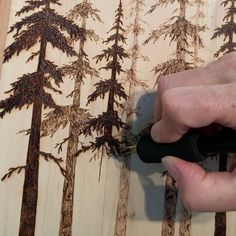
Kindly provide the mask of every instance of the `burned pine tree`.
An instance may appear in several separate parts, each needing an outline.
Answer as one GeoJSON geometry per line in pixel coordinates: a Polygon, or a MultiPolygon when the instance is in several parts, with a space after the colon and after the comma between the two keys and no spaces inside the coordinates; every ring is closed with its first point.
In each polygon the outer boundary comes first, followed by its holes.
{"type": "Polygon", "coordinates": [[[32,104],[32,115],[31,126],[29,131],[29,138],[26,165],[19,167],[10,169],[8,174],[3,177],[3,180],[10,176],[17,171],[25,170],[25,178],[24,182],[20,222],[19,236],[33,236],[35,231],[36,212],[38,193],[38,183],[39,161],[40,155],[47,160],[51,159],[59,166],[63,174],[65,173],[60,165],[61,159],[58,159],[47,153],[41,152],[40,147],[40,136],[42,116],[42,112],[44,108],[60,109],[54,101],[51,94],[46,91],[50,90],[53,92],[61,92],[53,86],[58,86],[63,82],[62,78],[62,74],[56,64],[46,58],[47,45],[50,44],[55,48],[67,54],[67,56],[76,56],[77,54],[69,44],[63,32],[71,37],[84,38],[84,31],[76,25],[70,20],[59,14],[51,8],[51,5],[61,5],[59,0],[43,0],[41,1],[26,1],[25,6],[15,15],[19,16],[32,12],[32,14],[23,18],[11,27],[9,33],[16,32],[13,36],[14,42],[4,50],[4,62],[7,62],[15,56],[19,56],[22,51],[28,51],[34,46],[39,43],[39,51],[33,52],[28,61],[37,59],[38,63],[36,71],[32,73],[25,74],[15,82],[11,84],[12,88],[8,91],[9,97],[4,100],[0,101],[0,117],[3,118],[7,113],[11,113],[14,109],[22,109],[25,105],[28,109],[32,104]]]}
{"type": "MultiPolygon", "coordinates": [[[[179,9],[178,7],[179,14],[170,18],[167,22],[163,23],[157,30],[153,30],[148,38],[144,44],[147,44],[152,41],[155,43],[163,36],[165,40],[169,36],[171,45],[175,43],[176,47],[175,54],[175,58],[169,60],[163,63],[157,65],[154,69],[154,71],[157,77],[157,84],[159,78],[166,75],[179,72],[185,70],[193,68],[191,60],[193,54],[191,51],[191,42],[195,41],[202,42],[202,41],[199,35],[200,30],[201,32],[206,27],[202,26],[193,24],[186,19],[186,14],[187,6],[190,6],[190,2],[187,0],[157,0],[155,4],[151,8],[149,12],[151,14],[158,9],[158,7],[164,6],[166,7],[170,4],[179,3],[179,9]]],[[[165,184],[166,190],[165,194],[164,211],[162,234],[163,236],[170,235],[174,235],[175,231],[175,227],[174,225],[176,212],[177,194],[178,190],[175,182],[173,178],[167,173],[165,176],[165,184]]],[[[179,234],[184,235],[189,235],[190,231],[191,221],[191,214],[185,209],[183,209],[182,214],[182,223],[179,234]]]]}
{"type": "MultiPolygon", "coordinates": [[[[223,37],[223,44],[220,48],[215,54],[216,59],[217,58],[225,54],[232,52],[236,50],[236,43],[234,40],[234,35],[236,32],[235,14],[236,14],[235,0],[226,0],[224,1],[220,4],[226,8],[226,14],[223,19],[223,25],[220,27],[215,29],[215,32],[212,38],[213,39],[220,38],[218,37],[223,37]]],[[[220,212],[215,214],[215,231],[214,235],[217,236],[222,236],[226,235],[226,212],[220,212]]],[[[220,154],[219,157],[219,171],[226,171],[227,169],[227,155],[226,153],[224,154],[220,154]]]]}
{"type": "MultiPolygon", "coordinates": [[[[89,145],[82,148],[83,152],[90,150],[94,151],[97,150],[106,151],[107,154],[115,156],[120,153],[120,147],[123,143],[118,132],[128,128],[125,122],[123,122],[118,113],[118,109],[122,107],[122,101],[127,100],[127,96],[122,85],[118,80],[118,76],[121,72],[125,72],[122,68],[122,63],[124,59],[129,57],[122,45],[126,43],[126,39],[123,34],[125,30],[123,28],[123,10],[122,1],[120,1],[117,10],[116,9],[115,21],[109,33],[112,32],[113,34],[107,38],[104,42],[104,44],[109,45],[108,48],[103,50],[102,54],[95,56],[96,62],[98,63],[104,60],[107,62],[105,66],[99,69],[110,71],[111,75],[109,79],[102,79],[97,83],[95,85],[95,90],[88,98],[88,104],[96,101],[99,97],[103,100],[107,99],[107,106],[106,111],[94,118],[90,120],[87,127],[84,131],[84,134],[90,136],[94,131],[97,135],[95,141],[91,141],[89,145]]],[[[101,174],[101,167],[103,158],[101,156],[100,169],[101,174]]],[[[100,173],[99,176],[100,179],[100,173]]]]}
{"type": "MultiPolygon", "coordinates": [[[[76,155],[79,150],[79,137],[83,129],[91,116],[87,110],[82,108],[80,103],[81,91],[81,87],[85,79],[89,77],[93,78],[99,76],[98,71],[91,67],[85,51],[85,38],[79,39],[79,47],[77,59],[70,64],[65,66],[61,70],[64,75],[74,80],[74,89],[69,96],[73,98],[73,102],[71,105],[63,106],[59,112],[55,110],[48,113],[46,118],[42,124],[42,136],[54,135],[55,132],[62,127],[69,126],[69,135],[61,143],[57,144],[58,152],[62,150],[63,146],[67,143],[66,166],[66,177],[64,180],[62,201],[61,210],[61,217],[59,234],[60,236],[67,235],[67,236],[72,235],[73,209],[74,201],[74,194],[75,174],[76,162],[77,158],[76,155]]],[[[88,0],[83,0],[82,2],[74,6],[72,10],[69,13],[67,18],[73,22],[78,21],[85,34],[86,39],[90,39],[92,41],[97,41],[99,38],[97,34],[91,29],[86,28],[86,22],[90,19],[101,22],[98,10],[93,7],[92,3],[88,0]]],[[[71,44],[77,45],[77,38],[72,38],[71,44]]]]}
{"type": "MultiPolygon", "coordinates": [[[[132,131],[132,127],[133,117],[134,113],[138,113],[134,109],[135,87],[141,87],[145,88],[147,87],[146,83],[140,80],[137,73],[138,67],[138,60],[142,59],[147,62],[148,58],[142,55],[140,43],[140,35],[144,33],[143,20],[141,17],[141,13],[143,12],[145,4],[143,0],[131,0],[130,4],[132,7],[130,12],[129,17],[132,21],[128,27],[127,34],[132,34],[133,44],[131,49],[128,53],[131,58],[131,66],[127,73],[125,81],[128,85],[128,97],[127,104],[124,108],[124,112],[126,116],[126,123],[130,129],[125,130],[124,134],[124,138],[126,141],[126,145],[130,146],[134,143],[132,131]]],[[[130,158],[131,152],[126,152],[128,153],[123,153],[124,157],[122,164],[120,175],[119,195],[118,202],[116,218],[115,232],[114,235],[119,236],[126,236],[127,213],[127,209],[129,189],[130,165],[130,158]]]]}

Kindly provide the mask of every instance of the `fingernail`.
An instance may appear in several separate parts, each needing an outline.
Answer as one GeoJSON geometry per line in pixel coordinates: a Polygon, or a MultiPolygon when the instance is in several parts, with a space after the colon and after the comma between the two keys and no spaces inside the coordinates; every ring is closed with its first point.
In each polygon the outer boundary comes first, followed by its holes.
{"type": "Polygon", "coordinates": [[[177,181],[179,179],[180,173],[178,167],[177,169],[175,162],[176,164],[175,160],[176,162],[176,158],[171,156],[167,156],[163,158],[162,159],[162,163],[163,165],[172,177],[177,181]]]}
{"type": "Polygon", "coordinates": [[[160,142],[158,135],[158,124],[156,123],[152,126],[151,131],[151,135],[152,139],[156,142],[160,142]]]}

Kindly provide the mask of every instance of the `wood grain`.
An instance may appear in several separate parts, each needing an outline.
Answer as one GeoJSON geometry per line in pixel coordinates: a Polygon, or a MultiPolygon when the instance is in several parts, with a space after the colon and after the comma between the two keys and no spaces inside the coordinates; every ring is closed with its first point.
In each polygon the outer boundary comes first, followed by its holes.
{"type": "MultiPolygon", "coordinates": [[[[235,222],[236,212],[227,213],[227,218],[219,214],[215,217],[215,213],[190,213],[176,203],[181,203],[179,193],[177,197],[177,188],[173,181],[170,177],[163,177],[163,167],[158,164],[145,164],[140,161],[136,154],[132,154],[127,162],[119,156],[116,160],[112,155],[107,156],[104,152],[90,151],[82,154],[75,160],[74,155],[83,144],[87,145],[96,138],[96,133],[91,137],[78,136],[74,130],[78,115],[75,110],[69,110],[71,124],[54,131],[55,120],[51,123],[53,135],[44,135],[40,141],[40,153],[44,154],[37,164],[39,170],[38,177],[38,189],[37,210],[35,202],[30,213],[34,212],[35,236],[72,236],[76,235],[97,236],[151,236],[155,235],[172,236],[194,236],[205,235],[209,236],[218,235],[235,236],[236,228],[235,222]],[[62,161],[62,166],[68,174],[66,180],[57,165],[46,154],[50,154],[62,161]],[[68,144],[64,143],[65,137],[75,136],[68,144]],[[63,144],[63,149],[58,154],[57,144],[63,144]],[[100,167],[101,157],[104,163],[100,167]]],[[[154,96],[152,96],[157,76],[153,70],[156,66],[176,57],[177,41],[170,43],[170,37],[158,36],[156,41],[144,45],[145,40],[152,35],[153,31],[157,32],[165,22],[169,24],[174,22],[168,20],[174,15],[184,18],[196,25],[207,25],[206,30],[197,30],[205,44],[200,48],[199,38],[195,38],[194,45],[189,44],[188,48],[194,55],[192,63],[196,66],[202,63],[209,63],[213,58],[217,48],[222,45],[223,39],[212,40],[215,29],[221,25],[225,10],[220,3],[224,0],[201,0],[191,1],[192,5],[188,5],[186,0],[173,0],[174,4],[165,5],[171,0],[122,0],[124,18],[122,20],[127,44],[120,44],[130,54],[130,58],[124,58],[122,65],[127,73],[117,73],[117,79],[129,97],[126,103],[130,109],[124,112],[122,119],[132,128],[129,132],[131,145],[135,136],[152,121],[154,96]],[[152,14],[147,13],[155,2],[163,2],[162,6],[158,6],[152,14]]],[[[98,69],[106,65],[106,61],[96,63],[94,56],[99,55],[111,45],[104,44],[104,40],[111,35],[110,31],[116,17],[119,0],[74,0],[64,1],[60,0],[61,5],[55,5],[52,9],[59,14],[68,17],[68,13],[78,4],[84,3],[85,8],[77,8],[79,13],[84,12],[93,13],[91,19],[84,15],[73,20],[73,22],[83,28],[82,18],[86,19],[86,26],[92,39],[83,40],[75,43],[73,48],[88,60],[82,70],[76,65],[75,72],[91,71],[89,65],[99,71],[99,77],[93,78],[87,74],[83,83],[77,83],[68,75],[64,77],[64,82],[61,86],[62,94],[52,93],[54,99],[60,106],[71,107],[71,103],[91,113],[94,118],[103,112],[107,106],[107,100],[99,99],[87,106],[88,96],[94,92],[96,83],[111,78],[111,72],[98,69]],[[98,19],[96,13],[100,16],[102,23],[98,19]],[[74,102],[72,95],[76,96],[74,102]]],[[[7,236],[18,235],[20,222],[25,169],[29,136],[18,134],[22,129],[27,130],[31,127],[32,106],[23,106],[21,110],[15,109],[8,115],[0,120],[0,179],[7,173],[12,177],[6,177],[0,184],[0,236],[7,236]]],[[[37,56],[26,64],[28,57],[40,47],[40,40],[31,50],[24,50],[2,66],[3,58],[3,52],[7,45],[14,41],[13,34],[6,34],[9,27],[28,15],[15,16],[16,12],[26,4],[26,0],[0,0],[0,73],[2,68],[0,83],[0,100],[5,99],[12,83],[24,74],[32,73],[37,67],[37,56]]],[[[70,64],[79,58],[69,58],[60,51],[48,44],[45,52],[47,60],[51,60],[60,68],[70,64]]],[[[184,31],[178,41],[179,59],[186,59],[182,49],[186,48],[184,31]]],[[[209,170],[217,170],[219,160],[209,160],[209,170]]],[[[48,113],[49,109],[42,114],[43,121],[48,113]]],[[[26,235],[26,228],[22,227],[22,235],[26,235]]],[[[33,223],[25,218],[24,224],[33,223]]],[[[122,131],[117,137],[123,135],[122,131]]],[[[30,87],[28,82],[26,88],[30,87]]],[[[77,77],[81,82],[82,78],[77,77]]]]}

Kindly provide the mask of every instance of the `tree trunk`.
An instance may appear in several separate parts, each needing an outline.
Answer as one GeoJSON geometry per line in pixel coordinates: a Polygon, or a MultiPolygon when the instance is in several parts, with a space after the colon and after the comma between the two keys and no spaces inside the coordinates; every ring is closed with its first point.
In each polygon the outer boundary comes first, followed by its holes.
{"type": "Polygon", "coordinates": [[[190,211],[188,211],[182,204],[181,209],[180,222],[179,235],[180,236],[189,236],[191,235],[190,231],[191,233],[191,220],[192,216],[190,211]]]}
{"type": "MultiPolygon", "coordinates": [[[[61,216],[59,236],[71,236],[72,234],[73,213],[74,197],[75,172],[76,166],[76,162],[77,158],[74,156],[78,149],[78,129],[70,122],[69,133],[69,137],[71,137],[68,142],[67,150],[66,163],[66,178],[64,179],[63,192],[61,210],[61,216]]],[[[82,76],[75,79],[74,93],[73,100],[73,106],[80,107],[80,96],[82,76]]],[[[80,48],[79,57],[83,57],[84,43],[86,41],[82,40],[80,42],[80,48]]],[[[84,16],[82,19],[82,24],[81,28],[86,30],[86,19],[84,16]]]]}
{"type": "MultiPolygon", "coordinates": [[[[130,157],[128,154],[123,161],[120,176],[119,196],[117,210],[115,230],[114,236],[126,236],[127,216],[127,210],[129,190],[130,167],[130,157]]],[[[135,29],[139,28],[139,21],[140,1],[136,0],[134,27],[133,48],[131,69],[130,69],[133,77],[129,85],[128,100],[128,104],[130,108],[133,108],[134,103],[134,99],[135,87],[132,82],[136,80],[137,72],[137,60],[138,62],[137,52],[139,43],[138,41],[139,35],[139,31],[135,29]]],[[[132,129],[133,116],[132,112],[126,116],[126,122],[130,129],[132,129]]],[[[131,140],[132,131],[129,130],[125,135],[129,144],[131,140]]]]}
{"type": "Polygon", "coordinates": [[[115,231],[114,235],[117,236],[124,236],[126,235],[127,217],[127,210],[128,198],[129,188],[130,168],[130,157],[126,157],[128,158],[124,160],[122,164],[122,168],[120,174],[120,184],[118,204],[117,211],[116,220],[115,231]]]}
{"type": "MultiPolygon", "coordinates": [[[[177,60],[185,60],[186,49],[185,36],[185,32],[182,30],[179,37],[178,36],[177,43],[177,50],[176,52],[177,60]]],[[[185,0],[181,0],[179,1],[180,5],[180,12],[179,17],[181,20],[185,20],[186,8],[186,4],[185,0]]]]}
{"type": "MultiPolygon", "coordinates": [[[[36,220],[37,203],[38,195],[38,179],[39,163],[40,141],[41,120],[42,112],[42,101],[41,96],[43,88],[43,82],[40,76],[39,76],[38,80],[35,100],[33,106],[32,118],[31,125],[27,156],[25,172],[25,178],[23,188],[23,192],[21,212],[20,223],[19,236],[34,236],[36,220]]],[[[42,34],[40,48],[39,61],[37,71],[39,75],[44,74],[43,69],[43,63],[46,57],[46,52],[47,42],[42,34]]],[[[47,0],[45,11],[46,15],[50,4],[50,0],[47,0]]]]}
{"type": "Polygon", "coordinates": [[[165,195],[164,200],[165,198],[164,205],[164,214],[162,224],[162,236],[173,236],[175,232],[175,226],[174,228],[176,213],[177,193],[178,193],[176,184],[174,179],[167,173],[165,179],[166,177],[165,184],[165,195]]]}
{"type": "MultiPolygon", "coordinates": [[[[40,95],[42,93],[43,85],[40,77],[38,83],[38,95],[33,105],[33,109],[31,127],[28,148],[26,165],[25,172],[25,177],[23,189],[23,194],[22,203],[20,224],[20,228],[19,235],[22,236],[34,236],[36,217],[37,202],[38,194],[38,179],[39,163],[40,141],[40,129],[41,125],[42,105],[42,101],[40,95]]],[[[38,72],[43,73],[41,66],[46,54],[46,48],[47,42],[42,38],[39,61],[38,72]]]]}
{"type": "Polygon", "coordinates": [[[20,227],[19,236],[34,236],[36,217],[37,200],[38,194],[38,180],[39,158],[40,136],[41,113],[42,107],[42,102],[40,98],[39,98],[34,102],[32,120],[31,129],[29,142],[25,172],[25,178],[23,190],[22,206],[21,211],[20,227]]]}
{"type": "MultiPolygon", "coordinates": [[[[199,32],[197,32],[194,38],[193,47],[194,47],[193,56],[193,64],[195,68],[197,68],[199,60],[198,56],[199,46],[199,41],[197,37],[198,33],[199,32]]],[[[199,24],[200,19],[199,19],[201,12],[201,0],[199,0],[195,3],[197,4],[196,17],[196,26],[200,25],[199,24]]]]}
{"type": "MultiPolygon", "coordinates": [[[[226,236],[226,212],[217,212],[215,215],[215,229],[214,236],[226,236]]],[[[224,153],[226,154],[220,154],[219,159],[219,171],[227,171],[227,159],[228,154],[224,153]]]]}
{"type": "Polygon", "coordinates": [[[226,236],[226,213],[224,212],[217,212],[215,216],[215,229],[214,236],[226,236]]]}
{"type": "MultiPolygon", "coordinates": [[[[114,91],[112,90],[110,90],[109,93],[108,98],[107,113],[113,113],[114,109],[115,97],[114,91]]],[[[112,81],[116,81],[117,74],[117,70],[115,65],[116,65],[118,58],[116,51],[113,55],[112,64],[113,64],[111,74],[111,84],[112,82],[112,81]]],[[[112,125],[107,125],[104,131],[104,135],[106,135],[112,137],[112,133],[113,127],[112,125]]],[[[118,37],[119,31],[118,26],[116,30],[116,35],[115,40],[114,47],[117,47],[118,45],[118,37]]],[[[101,163],[100,167],[101,169],[102,161],[101,163]]],[[[117,21],[120,22],[120,19],[117,21]]],[[[116,23],[119,24],[121,23],[116,23]]]]}

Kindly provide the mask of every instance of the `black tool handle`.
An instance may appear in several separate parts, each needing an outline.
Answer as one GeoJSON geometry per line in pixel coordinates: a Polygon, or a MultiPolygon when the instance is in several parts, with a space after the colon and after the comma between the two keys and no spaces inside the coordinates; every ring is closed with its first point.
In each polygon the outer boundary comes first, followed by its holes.
{"type": "Polygon", "coordinates": [[[224,153],[236,153],[236,131],[232,129],[224,127],[220,127],[214,134],[207,134],[203,133],[200,129],[191,130],[184,135],[181,139],[176,142],[172,143],[157,143],[151,139],[150,134],[146,133],[140,138],[137,144],[137,153],[141,160],[146,163],[160,163],[162,158],[166,156],[173,156],[178,157],[184,160],[192,162],[198,162],[204,160],[207,156],[215,154],[224,153]]]}

